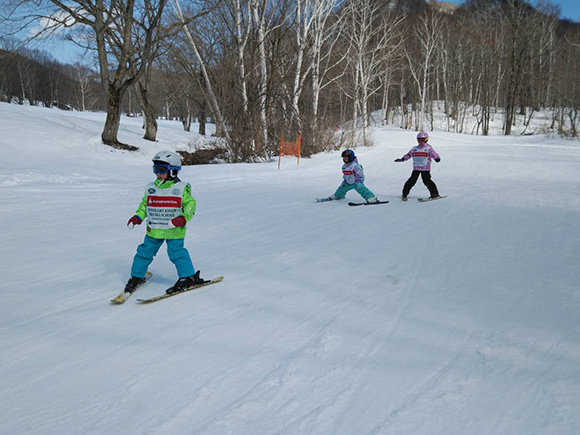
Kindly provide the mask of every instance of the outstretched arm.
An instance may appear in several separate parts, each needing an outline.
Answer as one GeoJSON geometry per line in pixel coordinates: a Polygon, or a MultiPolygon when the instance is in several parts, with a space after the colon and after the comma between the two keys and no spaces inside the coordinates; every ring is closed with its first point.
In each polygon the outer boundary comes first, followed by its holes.
{"type": "Polygon", "coordinates": [[[403,162],[411,158],[411,150],[401,158],[395,159],[395,162],[403,162]]]}

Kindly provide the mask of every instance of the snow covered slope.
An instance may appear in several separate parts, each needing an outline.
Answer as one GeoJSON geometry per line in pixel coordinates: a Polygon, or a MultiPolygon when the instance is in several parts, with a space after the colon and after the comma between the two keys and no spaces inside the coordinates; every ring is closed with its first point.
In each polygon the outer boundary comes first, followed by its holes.
{"type": "MultiPolygon", "coordinates": [[[[162,148],[184,149],[197,135],[183,132],[179,123],[161,121],[158,144],[141,140],[140,120],[123,118],[120,139],[143,148],[139,153],[117,152],[99,144],[104,114],[85,114],[0,104],[0,226],[1,303],[0,433],[14,435],[146,435],[304,434],[323,435],[444,434],[575,435],[580,427],[580,144],[536,137],[476,137],[434,132],[430,141],[443,160],[432,168],[433,179],[448,199],[422,204],[414,199],[429,194],[419,180],[406,204],[399,201],[400,191],[411,170],[411,163],[392,163],[415,143],[413,132],[387,129],[374,130],[375,147],[356,149],[367,176],[366,183],[387,205],[352,208],[343,201],[314,204],[314,197],[331,195],[340,182],[340,153],[330,153],[295,162],[286,157],[279,172],[276,163],[184,167],[181,179],[191,182],[199,210],[188,228],[186,245],[203,277],[226,276],[222,283],[150,305],[138,305],[134,297],[122,306],[109,305],[125,284],[134,252],[144,235],[143,226],[128,232],[125,223],[133,214],[147,182],[153,179],[149,158],[162,148]]],[[[137,292],[139,298],[160,294],[177,279],[163,247],[152,266],[153,278],[137,292]]]]}

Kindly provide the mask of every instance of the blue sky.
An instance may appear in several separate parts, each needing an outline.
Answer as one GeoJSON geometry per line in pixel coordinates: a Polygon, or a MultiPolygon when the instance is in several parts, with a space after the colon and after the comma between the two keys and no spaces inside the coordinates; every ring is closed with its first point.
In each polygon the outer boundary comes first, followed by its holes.
{"type": "MultiPolygon", "coordinates": [[[[566,18],[580,23],[580,0],[550,0],[550,4],[551,3],[560,7],[561,9],[561,18],[566,18]]],[[[440,0],[456,4],[462,4],[466,0],[440,0]]],[[[533,5],[535,5],[535,0],[528,0],[533,5]]]]}
{"type": "Polygon", "coordinates": [[[577,0],[553,0],[552,3],[556,4],[561,7],[562,11],[562,18],[567,18],[575,21],[580,22],[580,2],[577,0]]]}

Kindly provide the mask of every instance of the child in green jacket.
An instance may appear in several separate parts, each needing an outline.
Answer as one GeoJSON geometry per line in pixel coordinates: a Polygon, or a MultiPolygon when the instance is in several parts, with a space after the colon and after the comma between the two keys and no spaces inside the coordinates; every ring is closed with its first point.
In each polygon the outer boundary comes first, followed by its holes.
{"type": "Polygon", "coordinates": [[[141,202],[134,216],[130,218],[127,225],[130,229],[135,225],[140,225],[147,216],[147,232],[144,242],[138,246],[131,270],[131,277],[125,286],[125,292],[131,293],[144,282],[147,270],[164,241],[167,243],[167,250],[169,258],[176,267],[179,278],[173,287],[167,290],[167,294],[182,291],[190,287],[205,282],[194,269],[189,253],[184,246],[184,240],[187,222],[191,220],[196,211],[196,201],[191,195],[191,187],[189,183],[182,182],[177,176],[181,166],[181,159],[179,155],[170,151],[163,151],[156,154],[153,158],[153,171],[156,175],[157,179],[146,186],[145,193],[141,202]]]}

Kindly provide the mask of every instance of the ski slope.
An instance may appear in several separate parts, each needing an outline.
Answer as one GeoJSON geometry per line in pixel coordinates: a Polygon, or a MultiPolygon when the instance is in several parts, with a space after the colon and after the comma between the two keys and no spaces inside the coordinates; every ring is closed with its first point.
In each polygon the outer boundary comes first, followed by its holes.
{"type": "Polygon", "coordinates": [[[365,169],[367,187],[388,204],[369,207],[347,207],[347,201],[360,199],[353,190],[344,201],[314,203],[314,198],[332,194],[342,179],[340,151],[299,161],[284,157],[280,172],[276,163],[183,167],[181,178],[190,183],[199,208],[189,226],[185,244],[204,279],[225,275],[224,282],[149,305],[139,305],[135,298],[159,295],[178,278],[163,247],[152,265],[153,278],[122,306],[108,303],[125,286],[134,252],[144,235],[143,225],[130,231],[125,226],[141,199],[145,184],[154,179],[149,159],[160,149],[184,149],[199,136],[183,132],[179,122],[160,121],[159,142],[142,141],[140,120],[123,118],[119,138],[142,149],[136,153],[117,151],[99,144],[105,114],[77,113],[0,103],[0,226],[1,284],[0,435],[272,435],[489,435],[577,435],[580,424],[580,143],[541,137],[480,137],[432,132],[430,142],[443,159],[431,172],[445,200],[419,203],[429,193],[419,180],[406,204],[398,199],[412,163],[393,163],[413,145],[415,133],[391,128],[373,129],[374,147],[355,150],[365,169]]]}

